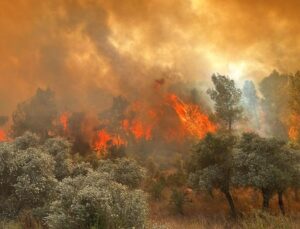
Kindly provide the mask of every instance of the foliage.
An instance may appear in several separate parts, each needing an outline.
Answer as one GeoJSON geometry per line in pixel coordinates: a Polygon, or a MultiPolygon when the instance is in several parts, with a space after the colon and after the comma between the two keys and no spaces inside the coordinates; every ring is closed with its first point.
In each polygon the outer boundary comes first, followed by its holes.
{"type": "Polygon", "coordinates": [[[221,75],[217,75],[213,74],[212,79],[215,89],[209,89],[207,92],[215,103],[215,109],[216,115],[219,119],[225,123],[229,131],[231,131],[233,123],[237,120],[241,118],[242,108],[240,104],[242,93],[240,89],[236,88],[234,80],[233,80],[228,77],[221,75]]]}
{"type": "Polygon", "coordinates": [[[287,137],[287,132],[284,120],[287,116],[288,106],[287,99],[289,95],[288,86],[288,82],[289,76],[280,74],[276,71],[273,71],[269,76],[265,78],[260,82],[259,87],[261,93],[263,97],[262,102],[262,106],[265,116],[265,121],[268,128],[266,132],[269,136],[278,137],[276,138],[287,140],[288,136],[287,137]]]}
{"type": "Polygon", "coordinates": [[[13,114],[12,120],[13,118],[12,132],[13,136],[20,136],[27,131],[37,134],[44,139],[48,137],[48,132],[52,127],[52,123],[57,115],[57,111],[54,97],[54,93],[49,89],[44,90],[39,88],[34,96],[28,100],[22,103],[18,104],[17,109],[13,114]]]}
{"type": "Polygon", "coordinates": [[[56,200],[52,202],[50,214],[46,218],[46,222],[50,228],[88,228],[94,226],[97,228],[130,228],[134,227],[139,228],[144,228],[147,211],[145,195],[139,190],[130,191],[124,186],[112,180],[111,176],[107,173],[97,172],[88,172],[87,176],[78,176],[74,178],[66,178],[60,183],[57,189],[58,195],[56,200]]]}
{"type": "Polygon", "coordinates": [[[1,197],[4,201],[1,201],[1,217],[13,217],[24,209],[34,209],[40,207],[42,207],[52,198],[53,190],[57,182],[54,176],[54,159],[45,151],[36,145],[37,139],[35,135],[34,135],[28,133],[23,136],[16,139],[15,142],[7,143],[0,143],[0,175],[1,197]]]}
{"type": "Polygon", "coordinates": [[[220,189],[225,195],[227,199],[230,206],[232,215],[235,216],[235,210],[230,192],[230,187],[232,182],[233,170],[233,148],[235,143],[235,139],[232,135],[214,134],[208,134],[197,146],[191,158],[191,161],[189,166],[190,174],[189,180],[193,188],[198,189],[205,190],[210,192],[214,189],[220,189]]]}
{"type": "Polygon", "coordinates": [[[8,119],[9,119],[8,116],[6,116],[0,115],[0,126],[2,126],[7,123],[8,119]]]}
{"type": "Polygon", "coordinates": [[[117,182],[121,184],[125,185],[131,188],[136,188],[140,186],[146,174],[144,169],[140,166],[139,166],[137,162],[133,160],[125,158],[121,158],[114,161],[108,160],[104,160],[99,163],[98,171],[103,172],[109,173],[112,178],[117,182]]]}
{"type": "Polygon", "coordinates": [[[93,169],[90,163],[86,162],[77,162],[79,163],[75,163],[72,167],[71,174],[70,173],[71,177],[81,176],[80,175],[86,176],[89,172],[93,170],[93,169]]]}
{"type": "Polygon", "coordinates": [[[296,74],[289,77],[289,108],[291,113],[289,123],[290,124],[289,137],[295,142],[300,143],[300,125],[299,121],[300,113],[300,104],[299,100],[300,92],[300,73],[299,70],[296,74]]]}
{"type": "Polygon", "coordinates": [[[14,141],[13,146],[18,150],[24,150],[31,147],[36,147],[40,144],[40,140],[38,136],[39,135],[34,134],[30,132],[26,132],[21,136],[17,137],[14,141]]]}
{"type": "Polygon", "coordinates": [[[72,168],[72,163],[70,153],[71,148],[71,144],[67,141],[61,138],[50,138],[44,143],[43,148],[46,151],[52,156],[55,162],[55,167],[54,171],[55,173],[55,177],[59,180],[61,180],[66,177],[70,175],[72,168]]]}
{"type": "Polygon", "coordinates": [[[144,228],[147,214],[146,195],[140,190],[131,190],[140,186],[146,172],[135,161],[123,158],[112,161],[99,161],[97,171],[93,170],[92,166],[86,162],[71,163],[70,152],[71,145],[62,138],[47,139],[43,145],[35,134],[27,133],[12,142],[0,143],[0,160],[1,218],[15,218],[23,215],[25,226],[35,222],[32,217],[36,217],[40,220],[44,218],[49,228],[88,228],[92,227],[99,228],[144,228]]]}
{"type": "Polygon", "coordinates": [[[271,138],[269,139],[260,137],[260,136],[254,133],[244,133],[239,144],[239,150],[237,150],[234,156],[235,170],[234,182],[238,185],[252,187],[261,190],[264,199],[263,204],[264,208],[268,208],[269,204],[269,200],[275,192],[281,193],[291,186],[296,175],[298,173],[297,166],[299,166],[299,161],[294,151],[285,146],[284,142],[271,138]]]}

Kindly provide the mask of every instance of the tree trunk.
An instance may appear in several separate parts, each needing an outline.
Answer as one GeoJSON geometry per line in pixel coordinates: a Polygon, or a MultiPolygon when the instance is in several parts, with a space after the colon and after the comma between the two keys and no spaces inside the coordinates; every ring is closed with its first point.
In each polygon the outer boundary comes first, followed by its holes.
{"type": "Polygon", "coordinates": [[[237,214],[236,216],[236,212],[234,204],[233,199],[229,191],[224,191],[224,193],[228,202],[228,204],[229,204],[232,217],[236,218],[237,214]]]}
{"type": "Polygon", "coordinates": [[[269,204],[270,196],[271,198],[270,192],[269,192],[266,190],[262,190],[263,200],[263,210],[265,210],[269,209],[269,204]]]}
{"type": "Polygon", "coordinates": [[[283,215],[285,215],[285,212],[283,198],[283,192],[282,191],[278,191],[278,203],[280,210],[283,215]]]}
{"type": "Polygon", "coordinates": [[[230,117],[228,124],[228,129],[231,134],[232,126],[232,121],[230,117]]]}

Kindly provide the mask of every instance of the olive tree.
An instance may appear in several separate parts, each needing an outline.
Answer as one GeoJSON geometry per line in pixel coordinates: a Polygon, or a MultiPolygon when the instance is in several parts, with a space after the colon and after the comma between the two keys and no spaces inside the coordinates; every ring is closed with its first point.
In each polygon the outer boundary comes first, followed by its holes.
{"type": "Polygon", "coordinates": [[[131,188],[136,188],[140,186],[145,176],[145,169],[140,166],[139,166],[137,162],[131,159],[125,158],[119,158],[121,159],[117,159],[114,161],[108,160],[104,160],[100,161],[98,169],[98,171],[102,172],[106,172],[110,174],[115,181],[131,188]]]}
{"type": "Polygon", "coordinates": [[[66,178],[61,182],[57,188],[57,199],[50,205],[50,213],[45,219],[49,228],[89,228],[93,227],[98,228],[145,228],[145,225],[147,213],[147,208],[145,196],[143,192],[139,190],[130,190],[125,186],[114,181],[111,175],[105,172],[91,171],[86,176],[80,175],[73,178],[66,178]]]}
{"type": "Polygon", "coordinates": [[[72,170],[72,162],[70,153],[71,151],[71,144],[67,141],[61,138],[49,138],[51,139],[47,139],[43,146],[42,146],[44,150],[50,154],[53,158],[55,162],[55,170],[54,168],[55,177],[59,180],[61,180],[66,177],[70,175],[72,170]]]}
{"type": "Polygon", "coordinates": [[[283,192],[289,187],[291,187],[295,179],[294,178],[298,174],[297,167],[297,155],[281,141],[271,138],[263,138],[254,133],[244,133],[238,145],[238,150],[234,153],[235,170],[234,181],[236,185],[247,187],[253,187],[261,191],[263,198],[263,209],[269,209],[269,201],[272,196],[277,193],[278,195],[278,203],[281,211],[284,215],[284,205],[282,197],[283,192]]]}
{"type": "Polygon", "coordinates": [[[219,189],[225,196],[227,200],[233,217],[236,217],[236,212],[234,204],[233,199],[230,192],[230,187],[232,183],[233,161],[233,157],[232,155],[235,142],[235,137],[231,135],[213,134],[208,134],[197,146],[191,158],[189,168],[190,172],[189,179],[192,186],[197,189],[205,190],[210,192],[214,189],[219,189]]]}
{"type": "Polygon", "coordinates": [[[38,135],[43,139],[49,138],[49,131],[51,130],[53,122],[57,116],[57,110],[56,103],[53,91],[49,89],[45,90],[38,88],[35,95],[31,98],[19,104],[18,105],[12,116],[12,122],[13,120],[12,129],[12,134],[14,137],[23,135],[27,131],[33,132],[38,135]]]}
{"type": "Polygon", "coordinates": [[[57,182],[54,176],[54,161],[52,157],[37,144],[38,140],[37,136],[27,133],[25,135],[18,138],[12,142],[0,143],[0,178],[1,198],[3,198],[0,204],[1,206],[1,217],[15,217],[21,210],[32,210],[36,208],[42,207],[51,200],[54,188],[57,182]]]}

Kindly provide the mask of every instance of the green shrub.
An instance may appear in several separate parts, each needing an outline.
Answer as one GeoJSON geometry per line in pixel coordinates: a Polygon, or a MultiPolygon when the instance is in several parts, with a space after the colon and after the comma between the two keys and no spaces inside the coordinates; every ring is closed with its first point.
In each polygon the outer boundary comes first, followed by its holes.
{"type": "Polygon", "coordinates": [[[49,215],[45,219],[49,228],[123,228],[145,228],[147,209],[146,199],[144,193],[139,190],[130,190],[125,186],[114,181],[108,173],[94,172],[88,172],[87,176],[78,176],[74,178],[66,178],[60,183],[57,189],[58,196],[56,200],[51,203],[49,215]]]}

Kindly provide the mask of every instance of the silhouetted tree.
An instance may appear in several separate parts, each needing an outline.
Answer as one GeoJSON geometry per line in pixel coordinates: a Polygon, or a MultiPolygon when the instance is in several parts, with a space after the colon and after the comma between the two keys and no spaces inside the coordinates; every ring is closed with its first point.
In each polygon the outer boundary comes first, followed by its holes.
{"type": "Polygon", "coordinates": [[[28,100],[17,105],[17,110],[13,114],[12,118],[13,122],[12,129],[12,135],[15,137],[20,136],[27,131],[29,131],[38,135],[43,139],[47,138],[49,130],[51,130],[53,121],[57,116],[57,110],[54,95],[54,93],[49,89],[44,90],[39,88],[34,96],[28,100]]]}
{"type": "Polygon", "coordinates": [[[226,124],[228,130],[231,131],[233,123],[237,120],[241,118],[242,108],[240,104],[242,93],[240,89],[236,88],[234,80],[233,80],[228,77],[221,75],[217,75],[213,74],[212,79],[214,85],[214,89],[209,89],[207,92],[215,103],[215,108],[216,116],[222,121],[226,124]]]}
{"type": "Polygon", "coordinates": [[[290,136],[294,142],[300,143],[300,122],[299,124],[300,116],[300,99],[299,101],[300,95],[300,72],[297,72],[294,76],[290,76],[289,85],[289,106],[291,115],[290,118],[290,130],[288,131],[292,131],[296,134],[291,134],[294,136],[290,136]]]}
{"type": "Polygon", "coordinates": [[[8,118],[8,116],[6,116],[0,115],[0,126],[3,126],[6,122],[7,124],[8,118]]]}
{"type": "Polygon", "coordinates": [[[280,74],[276,71],[273,71],[269,76],[263,79],[259,85],[260,91],[263,97],[262,102],[262,106],[264,113],[265,118],[264,122],[266,123],[268,127],[267,134],[287,141],[288,136],[287,129],[284,120],[287,116],[288,108],[288,98],[289,94],[288,87],[288,82],[289,76],[280,74]]]}

